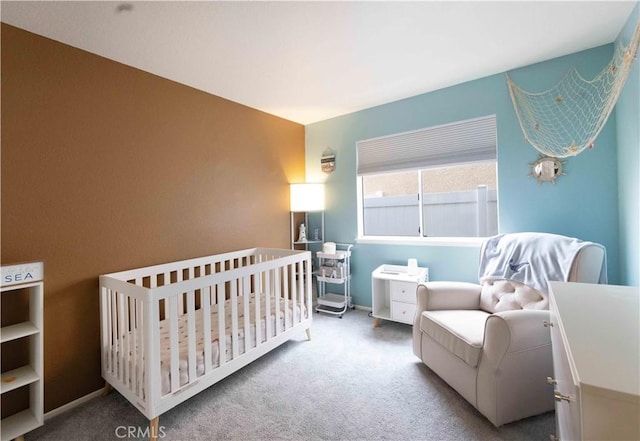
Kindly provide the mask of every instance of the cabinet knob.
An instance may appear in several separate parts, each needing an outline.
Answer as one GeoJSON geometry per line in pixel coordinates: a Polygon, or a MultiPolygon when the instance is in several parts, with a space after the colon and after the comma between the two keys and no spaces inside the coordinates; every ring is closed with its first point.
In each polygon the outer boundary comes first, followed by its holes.
{"type": "Polygon", "coordinates": [[[560,402],[565,401],[569,402],[573,401],[573,400],[572,396],[563,394],[557,391],[554,391],[554,397],[557,402],[560,402]]]}
{"type": "Polygon", "coordinates": [[[554,326],[552,322],[545,320],[543,323],[544,327],[552,327],[554,326]]]}
{"type": "Polygon", "coordinates": [[[553,385],[557,384],[557,380],[556,380],[551,377],[547,377],[546,380],[548,384],[553,385]]]}

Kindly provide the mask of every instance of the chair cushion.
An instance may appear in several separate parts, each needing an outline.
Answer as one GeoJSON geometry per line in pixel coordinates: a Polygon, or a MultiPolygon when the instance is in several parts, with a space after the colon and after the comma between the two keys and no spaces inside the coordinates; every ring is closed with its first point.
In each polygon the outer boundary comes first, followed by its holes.
{"type": "Polygon", "coordinates": [[[436,310],[436,311],[423,311],[420,322],[420,330],[472,367],[477,367],[484,339],[484,330],[486,319],[490,314],[484,311],[476,310],[436,310]]]}
{"type": "Polygon", "coordinates": [[[514,280],[487,280],[482,283],[480,302],[480,309],[492,313],[509,310],[526,309],[539,309],[546,310],[549,306],[547,294],[514,280]]]}

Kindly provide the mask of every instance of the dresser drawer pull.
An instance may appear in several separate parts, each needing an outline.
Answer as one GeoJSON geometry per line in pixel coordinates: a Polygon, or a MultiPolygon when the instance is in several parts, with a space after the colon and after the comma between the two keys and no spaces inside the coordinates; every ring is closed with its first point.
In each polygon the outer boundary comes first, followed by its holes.
{"type": "Polygon", "coordinates": [[[563,394],[557,391],[554,391],[554,397],[556,401],[560,402],[565,401],[569,402],[573,401],[573,400],[572,396],[563,394]]]}
{"type": "Polygon", "coordinates": [[[554,326],[552,322],[545,320],[543,323],[544,327],[552,327],[554,326]]]}
{"type": "Polygon", "coordinates": [[[547,377],[546,380],[548,384],[553,385],[557,384],[557,380],[556,380],[551,377],[547,377]]]}

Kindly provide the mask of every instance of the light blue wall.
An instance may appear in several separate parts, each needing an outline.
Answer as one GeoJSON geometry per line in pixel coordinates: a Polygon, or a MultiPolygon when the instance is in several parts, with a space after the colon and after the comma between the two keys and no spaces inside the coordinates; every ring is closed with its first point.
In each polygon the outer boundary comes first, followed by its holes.
{"type": "MultiPolygon", "coordinates": [[[[621,283],[627,285],[640,286],[640,231],[640,182],[639,178],[640,170],[640,64],[637,58],[616,106],[617,135],[618,143],[618,165],[619,201],[620,217],[619,221],[620,243],[620,269],[621,283]]],[[[640,3],[637,3],[618,39],[625,45],[630,41],[637,25],[640,20],[640,3]]]]}
{"type": "MultiPolygon", "coordinates": [[[[615,113],[609,120],[596,142],[596,147],[568,160],[565,167],[568,174],[558,179],[555,185],[547,183],[539,186],[534,178],[528,177],[529,163],[537,159],[537,151],[525,141],[512,106],[504,73],[357,112],[306,126],[306,163],[307,181],[326,181],[327,202],[326,219],[326,238],[338,242],[353,242],[357,236],[355,143],[359,140],[492,114],[497,114],[499,218],[501,232],[542,231],[563,234],[601,243],[607,247],[609,282],[619,283],[616,130],[615,113]],[[320,171],[320,156],[327,147],[336,152],[336,170],[327,176],[320,171]]],[[[420,265],[430,267],[430,280],[450,280],[477,281],[478,247],[410,246],[357,244],[354,248],[352,293],[356,305],[371,306],[370,273],[381,263],[404,264],[409,257],[417,257],[420,265]]],[[[526,67],[510,72],[512,79],[524,89],[535,92],[550,88],[574,65],[585,78],[593,77],[611,60],[614,45],[606,45],[598,48],[526,67]]]]}

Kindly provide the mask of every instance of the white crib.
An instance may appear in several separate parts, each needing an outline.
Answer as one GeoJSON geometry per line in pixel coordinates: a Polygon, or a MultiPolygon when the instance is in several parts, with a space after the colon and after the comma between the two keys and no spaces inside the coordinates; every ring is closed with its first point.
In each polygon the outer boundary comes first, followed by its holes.
{"type": "Polygon", "coordinates": [[[101,353],[103,378],[124,396],[150,420],[150,438],[157,438],[159,415],[188,399],[275,348],[303,329],[309,338],[312,319],[311,278],[311,252],[277,249],[256,248],[114,273],[100,276],[101,353]]]}

